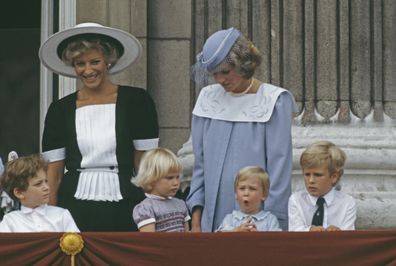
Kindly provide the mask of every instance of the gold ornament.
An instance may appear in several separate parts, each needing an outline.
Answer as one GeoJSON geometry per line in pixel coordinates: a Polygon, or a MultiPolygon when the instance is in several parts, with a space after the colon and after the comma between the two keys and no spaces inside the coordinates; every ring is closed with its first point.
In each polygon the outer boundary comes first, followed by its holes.
{"type": "Polygon", "coordinates": [[[75,265],[74,256],[79,253],[83,249],[84,245],[84,242],[80,234],[68,232],[69,233],[64,233],[60,239],[60,247],[62,251],[68,255],[71,255],[71,265],[73,266],[75,265]]]}

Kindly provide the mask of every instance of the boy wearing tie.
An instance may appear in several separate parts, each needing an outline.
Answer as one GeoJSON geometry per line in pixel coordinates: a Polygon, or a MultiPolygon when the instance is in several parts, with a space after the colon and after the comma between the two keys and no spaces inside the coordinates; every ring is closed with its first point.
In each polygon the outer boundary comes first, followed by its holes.
{"type": "Polygon", "coordinates": [[[288,208],[289,216],[289,231],[326,231],[349,230],[355,230],[354,224],[356,219],[356,205],[354,200],[351,196],[340,191],[335,190],[335,186],[338,182],[342,175],[346,157],[345,153],[333,143],[326,141],[319,141],[309,146],[302,154],[300,158],[300,164],[303,171],[304,181],[306,189],[302,191],[295,192],[290,196],[288,208]]]}

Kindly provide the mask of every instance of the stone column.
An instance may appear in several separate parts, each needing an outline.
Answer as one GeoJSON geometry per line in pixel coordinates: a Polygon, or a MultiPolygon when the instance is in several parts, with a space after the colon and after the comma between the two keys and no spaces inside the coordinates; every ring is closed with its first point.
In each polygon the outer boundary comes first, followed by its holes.
{"type": "Polygon", "coordinates": [[[189,72],[191,52],[191,0],[152,0],[148,2],[148,38],[148,90],[156,103],[157,111],[159,115],[160,137],[160,145],[172,149],[175,153],[179,148],[188,138],[190,131],[190,107],[191,97],[189,72]]]}

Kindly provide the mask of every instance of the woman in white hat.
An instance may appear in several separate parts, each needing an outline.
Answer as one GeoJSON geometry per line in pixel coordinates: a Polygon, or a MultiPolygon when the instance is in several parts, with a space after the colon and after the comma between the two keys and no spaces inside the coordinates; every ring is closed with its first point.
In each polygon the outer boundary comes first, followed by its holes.
{"type": "Polygon", "coordinates": [[[43,156],[50,162],[48,170],[48,181],[51,188],[50,203],[69,209],[81,231],[130,231],[137,230],[131,215],[133,207],[144,198],[143,192],[129,181],[137,169],[140,158],[144,151],[158,147],[158,127],[156,110],[153,101],[144,89],[113,84],[107,76],[124,70],[138,58],[142,49],[138,40],[127,32],[93,23],[84,23],[52,35],[40,48],[39,55],[42,63],[51,70],[61,75],[78,78],[83,86],[79,90],[51,104],[46,116],[42,144],[43,156]],[[67,172],[63,174],[66,166],[67,172]]]}
{"type": "Polygon", "coordinates": [[[254,77],[255,70],[261,62],[261,55],[252,42],[248,40],[235,28],[215,32],[205,42],[202,52],[198,54],[196,63],[192,68],[192,76],[198,84],[202,84],[210,75],[218,83],[203,88],[196,102],[192,118],[192,138],[195,160],[190,192],[187,198],[187,204],[192,213],[192,231],[213,231],[218,228],[226,214],[230,213],[235,209],[240,209],[234,195],[234,179],[241,168],[252,165],[259,166],[268,172],[270,179],[270,192],[263,208],[277,216],[282,229],[287,229],[287,205],[291,190],[292,153],[291,134],[292,114],[295,109],[294,99],[291,93],[284,89],[262,82],[254,77]]]}

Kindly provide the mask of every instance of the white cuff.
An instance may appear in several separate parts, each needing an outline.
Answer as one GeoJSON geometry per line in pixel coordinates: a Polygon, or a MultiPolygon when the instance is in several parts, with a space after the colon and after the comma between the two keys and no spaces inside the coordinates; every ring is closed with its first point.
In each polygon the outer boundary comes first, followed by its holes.
{"type": "Polygon", "coordinates": [[[154,139],[143,139],[133,140],[133,143],[136,151],[137,150],[144,151],[153,149],[158,147],[159,139],[160,138],[156,138],[154,139]]]}
{"type": "Polygon", "coordinates": [[[146,225],[151,224],[156,222],[155,218],[150,218],[145,220],[144,220],[137,224],[137,227],[140,228],[146,225]]]}
{"type": "Polygon", "coordinates": [[[44,152],[42,152],[43,159],[48,160],[46,161],[53,162],[63,160],[64,160],[66,156],[66,149],[64,148],[60,148],[58,149],[52,150],[44,152]]]}

